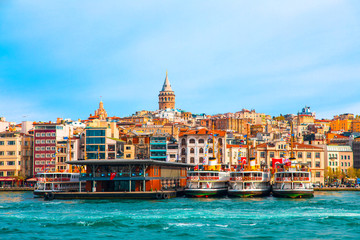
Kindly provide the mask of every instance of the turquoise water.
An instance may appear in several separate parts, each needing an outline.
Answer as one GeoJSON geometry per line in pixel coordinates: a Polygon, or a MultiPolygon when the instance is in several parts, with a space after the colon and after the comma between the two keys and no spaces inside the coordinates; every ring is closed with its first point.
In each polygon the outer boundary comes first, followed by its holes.
{"type": "Polygon", "coordinates": [[[98,200],[44,201],[40,199],[34,199],[31,192],[0,192],[0,239],[117,239],[241,239],[360,239],[360,192],[321,192],[311,199],[280,199],[271,197],[255,199],[194,199],[180,198],[156,201],[130,200],[98,200]]]}

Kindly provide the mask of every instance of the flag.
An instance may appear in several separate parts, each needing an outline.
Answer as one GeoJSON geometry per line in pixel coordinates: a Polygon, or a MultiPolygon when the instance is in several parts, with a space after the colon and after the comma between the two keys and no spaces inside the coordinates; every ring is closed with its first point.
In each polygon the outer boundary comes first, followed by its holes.
{"type": "Polygon", "coordinates": [[[240,159],[238,161],[240,165],[245,165],[246,163],[246,157],[240,157],[240,159]]]}
{"type": "Polygon", "coordinates": [[[110,175],[110,180],[112,180],[116,177],[117,173],[116,172],[112,172],[110,175]]]}
{"type": "Polygon", "coordinates": [[[272,158],[272,165],[273,169],[275,169],[277,164],[282,164],[283,162],[283,160],[282,159],[278,159],[272,158]]]}

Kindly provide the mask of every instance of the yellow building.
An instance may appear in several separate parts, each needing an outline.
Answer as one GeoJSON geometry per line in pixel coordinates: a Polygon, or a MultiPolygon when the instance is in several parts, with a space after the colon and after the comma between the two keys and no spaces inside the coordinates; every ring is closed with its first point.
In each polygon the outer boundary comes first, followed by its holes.
{"type": "Polygon", "coordinates": [[[14,183],[16,179],[16,177],[20,176],[21,166],[21,142],[22,136],[21,138],[20,132],[11,132],[8,131],[0,133],[0,183],[2,186],[6,185],[10,185],[14,183]]]}
{"type": "Polygon", "coordinates": [[[331,129],[331,131],[339,131],[346,132],[351,131],[351,128],[352,120],[346,119],[342,120],[338,119],[331,121],[330,125],[331,129]]]}

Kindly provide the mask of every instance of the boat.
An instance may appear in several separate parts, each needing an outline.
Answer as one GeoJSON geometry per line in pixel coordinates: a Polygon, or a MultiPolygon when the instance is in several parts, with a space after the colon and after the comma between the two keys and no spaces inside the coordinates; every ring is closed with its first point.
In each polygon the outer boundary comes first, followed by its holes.
{"type": "Polygon", "coordinates": [[[274,183],[272,187],[272,194],[274,197],[297,198],[309,198],[314,196],[314,191],[313,186],[311,182],[311,173],[307,164],[305,163],[298,163],[294,160],[290,160],[291,166],[287,167],[286,164],[280,164],[277,166],[281,167],[275,172],[274,177],[274,183]]]}
{"type": "Polygon", "coordinates": [[[184,190],[185,196],[190,197],[199,197],[197,198],[206,197],[219,197],[226,196],[227,192],[229,177],[229,171],[223,171],[220,164],[217,164],[216,158],[209,158],[209,164],[198,168],[198,170],[194,169],[192,171],[188,171],[187,180],[187,185],[184,190]]]}
{"type": "Polygon", "coordinates": [[[293,126],[291,122],[291,147],[290,158],[284,163],[278,164],[274,171],[274,182],[272,188],[272,194],[274,197],[297,198],[307,198],[314,197],[314,191],[313,186],[311,182],[311,174],[309,164],[305,163],[298,163],[294,157],[293,144],[293,136],[294,138],[293,130],[293,126]]]}
{"type": "Polygon", "coordinates": [[[271,191],[271,183],[270,185],[271,175],[269,169],[263,164],[259,166],[255,163],[255,158],[250,158],[250,154],[248,134],[246,135],[247,151],[247,156],[236,168],[236,170],[230,172],[230,179],[228,189],[228,197],[240,197],[244,198],[253,197],[260,197],[269,196],[271,191]]]}
{"type": "Polygon", "coordinates": [[[80,181],[80,173],[53,172],[44,172],[36,174],[37,181],[33,193],[35,197],[43,197],[46,193],[61,192],[74,192],[85,191],[85,181],[80,181]]]}
{"type": "Polygon", "coordinates": [[[230,172],[230,178],[228,190],[228,197],[240,197],[244,198],[253,197],[260,197],[269,196],[271,191],[271,186],[270,182],[271,176],[269,171],[263,170],[242,170],[230,172]]]}

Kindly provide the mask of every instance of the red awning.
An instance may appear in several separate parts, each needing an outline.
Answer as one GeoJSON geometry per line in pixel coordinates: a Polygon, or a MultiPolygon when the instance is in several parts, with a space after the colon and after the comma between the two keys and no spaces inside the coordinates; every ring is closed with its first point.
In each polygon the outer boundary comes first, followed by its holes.
{"type": "Polygon", "coordinates": [[[26,180],[27,181],[35,181],[33,182],[37,181],[37,178],[31,178],[26,180]]]}
{"type": "Polygon", "coordinates": [[[15,178],[5,177],[0,177],[0,181],[15,181],[16,179],[15,178]]]}

